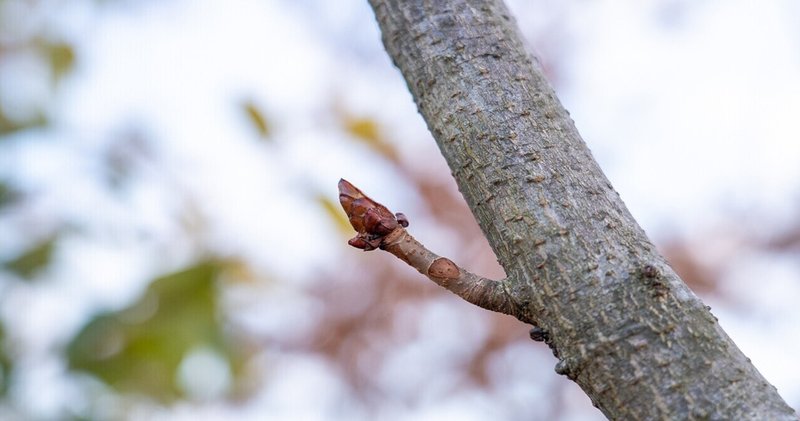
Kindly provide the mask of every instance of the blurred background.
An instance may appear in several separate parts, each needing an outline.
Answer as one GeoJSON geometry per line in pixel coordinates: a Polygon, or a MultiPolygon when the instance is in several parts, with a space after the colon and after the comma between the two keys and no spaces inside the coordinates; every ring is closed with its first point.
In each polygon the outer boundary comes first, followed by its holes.
{"type": "MultiPolygon", "coordinates": [[[[399,74],[384,52],[373,14],[364,0],[233,0],[0,0],[0,419],[485,420],[603,420],[578,387],[552,371],[556,361],[546,346],[528,339],[528,327],[514,319],[480,310],[447,293],[386,253],[364,253],[345,245],[353,233],[338,205],[336,183],[343,176],[411,221],[410,231],[429,247],[478,273],[498,278],[504,275],[458,191],[399,74]]],[[[633,213],[685,280],[711,307],[725,329],[793,408],[800,408],[800,311],[800,98],[800,4],[793,1],[651,0],[646,2],[515,0],[508,2],[526,38],[594,154],[633,213]]]]}

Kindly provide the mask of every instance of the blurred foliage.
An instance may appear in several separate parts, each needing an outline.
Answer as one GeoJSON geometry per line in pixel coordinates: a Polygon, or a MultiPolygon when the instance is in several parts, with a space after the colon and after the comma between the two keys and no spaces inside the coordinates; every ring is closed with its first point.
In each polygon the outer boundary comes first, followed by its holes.
{"type": "Polygon", "coordinates": [[[46,57],[51,69],[52,82],[56,84],[66,75],[72,70],[75,62],[75,53],[73,48],[68,44],[59,41],[37,40],[36,43],[39,51],[46,57]]]}
{"type": "Polygon", "coordinates": [[[9,387],[11,370],[12,368],[12,362],[10,358],[7,354],[6,346],[5,333],[4,327],[0,323],[0,398],[6,395],[9,387]]]}
{"type": "Polygon", "coordinates": [[[256,129],[261,138],[266,139],[270,136],[271,132],[270,124],[267,119],[264,112],[251,100],[244,100],[241,105],[249,121],[256,129]]]}
{"type": "Polygon", "coordinates": [[[44,269],[49,265],[56,245],[57,237],[56,235],[34,245],[30,248],[4,264],[5,269],[15,274],[24,279],[29,280],[34,278],[44,269]]]}
{"type": "Polygon", "coordinates": [[[398,159],[397,153],[393,145],[385,138],[379,125],[374,119],[367,117],[355,117],[346,115],[341,118],[341,123],[345,131],[352,136],[361,141],[381,155],[394,162],[398,159]]]}
{"type": "MultiPolygon", "coordinates": [[[[27,12],[23,12],[21,8],[10,7],[15,13],[0,15],[0,62],[12,63],[19,58],[32,54],[41,58],[47,66],[47,73],[50,79],[51,90],[50,95],[37,99],[36,107],[30,115],[18,116],[9,111],[13,104],[0,103],[0,136],[11,134],[23,130],[45,126],[49,121],[47,113],[47,103],[51,101],[58,83],[74,69],[76,58],[75,48],[69,43],[58,39],[53,39],[45,35],[48,31],[47,25],[42,24],[34,30],[26,31],[20,31],[13,21],[18,18],[17,13],[27,13],[38,15],[46,12],[46,8],[37,8],[36,2],[30,2],[27,12]]],[[[30,20],[35,21],[42,16],[31,16],[30,20]]],[[[0,12],[7,12],[2,7],[4,3],[0,2],[0,12]]],[[[10,77],[9,75],[0,73],[0,77],[10,77]]]]}
{"type": "Polygon", "coordinates": [[[185,270],[156,279],[140,299],[124,310],[99,315],[87,324],[68,346],[67,355],[70,369],[91,373],[120,392],[141,394],[165,403],[186,397],[186,391],[179,386],[177,375],[180,364],[189,353],[200,348],[210,348],[222,355],[235,376],[243,363],[241,353],[236,352],[226,339],[218,317],[217,279],[225,264],[215,261],[205,261],[185,270]]]}
{"type": "Polygon", "coordinates": [[[321,206],[330,219],[333,221],[337,228],[343,233],[352,236],[353,230],[346,215],[339,204],[334,202],[324,195],[318,194],[315,198],[319,206],[321,206]]]}
{"type": "Polygon", "coordinates": [[[6,182],[0,181],[0,209],[9,205],[13,204],[19,200],[21,193],[16,189],[6,182]]]}
{"type": "Polygon", "coordinates": [[[4,135],[9,135],[22,130],[40,127],[47,125],[48,121],[44,115],[40,113],[33,117],[21,121],[17,120],[11,119],[3,113],[1,106],[0,109],[0,140],[2,140],[4,135]]]}
{"type": "Polygon", "coordinates": [[[104,177],[109,186],[114,190],[118,190],[126,185],[130,181],[141,164],[153,159],[153,155],[147,134],[139,127],[134,126],[125,128],[116,136],[114,140],[101,155],[104,171],[104,177]]]}

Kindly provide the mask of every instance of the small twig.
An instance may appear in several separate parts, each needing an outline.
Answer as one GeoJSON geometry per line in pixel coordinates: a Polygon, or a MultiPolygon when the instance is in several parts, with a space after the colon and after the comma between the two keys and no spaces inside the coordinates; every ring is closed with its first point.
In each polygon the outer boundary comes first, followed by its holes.
{"type": "Polygon", "coordinates": [[[393,214],[386,207],[370,198],[346,180],[341,179],[338,184],[340,202],[346,213],[352,226],[358,233],[348,244],[366,251],[381,249],[389,252],[407,263],[436,283],[471,303],[486,309],[519,317],[517,308],[507,289],[507,281],[497,281],[480,277],[461,268],[449,259],[436,255],[415,239],[407,231],[408,221],[402,213],[393,214]]]}

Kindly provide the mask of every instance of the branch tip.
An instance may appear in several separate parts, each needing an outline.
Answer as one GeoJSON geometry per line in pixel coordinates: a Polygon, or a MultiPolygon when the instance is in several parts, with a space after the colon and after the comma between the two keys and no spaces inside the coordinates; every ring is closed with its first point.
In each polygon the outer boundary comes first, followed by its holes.
{"type": "Polygon", "coordinates": [[[407,219],[402,215],[402,221],[398,223],[398,218],[383,205],[366,196],[363,192],[345,179],[340,179],[338,186],[340,203],[348,217],[350,224],[357,231],[357,235],[347,243],[352,246],[367,251],[379,248],[383,242],[384,237],[399,227],[408,225],[407,219]]]}
{"type": "Polygon", "coordinates": [[[486,309],[512,315],[519,319],[513,299],[505,287],[504,283],[480,277],[461,268],[448,258],[438,256],[426,248],[409,234],[404,228],[408,226],[408,219],[401,213],[393,214],[383,205],[367,196],[359,189],[344,179],[339,179],[339,200],[351,224],[357,232],[356,236],[348,241],[349,245],[367,251],[377,249],[386,250],[407,263],[436,283],[471,303],[486,309]]]}

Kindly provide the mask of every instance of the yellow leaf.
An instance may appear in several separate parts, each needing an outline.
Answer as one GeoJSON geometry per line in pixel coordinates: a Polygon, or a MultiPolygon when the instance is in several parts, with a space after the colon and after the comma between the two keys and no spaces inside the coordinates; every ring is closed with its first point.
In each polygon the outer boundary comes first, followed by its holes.
{"type": "Polygon", "coordinates": [[[353,229],[348,220],[346,215],[339,204],[320,194],[316,196],[316,200],[336,226],[342,233],[349,235],[353,234],[353,229]]]}
{"type": "Polygon", "coordinates": [[[365,143],[371,148],[383,156],[392,161],[397,161],[397,154],[392,144],[387,141],[383,135],[377,122],[373,119],[366,117],[344,117],[342,121],[345,131],[357,139],[365,143]]]}
{"type": "Polygon", "coordinates": [[[75,60],[75,54],[73,49],[70,45],[63,43],[55,43],[46,45],[46,49],[53,73],[54,81],[57,82],[70,71],[72,70],[75,60]]]}
{"type": "Polygon", "coordinates": [[[249,121],[256,129],[261,138],[267,139],[271,133],[270,124],[262,111],[254,102],[247,100],[242,103],[243,110],[246,114],[249,121]]]}

